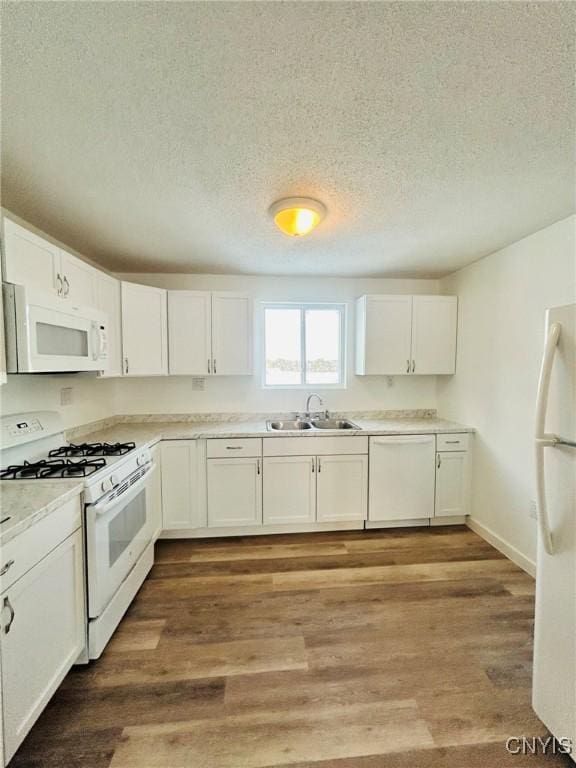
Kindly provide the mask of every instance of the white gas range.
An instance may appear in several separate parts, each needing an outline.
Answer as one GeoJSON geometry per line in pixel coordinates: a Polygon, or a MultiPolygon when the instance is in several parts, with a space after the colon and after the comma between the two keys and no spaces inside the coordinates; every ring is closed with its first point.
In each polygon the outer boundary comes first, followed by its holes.
{"type": "Polygon", "coordinates": [[[0,479],[17,481],[68,479],[82,479],[84,483],[86,557],[88,596],[88,654],[90,659],[98,658],[153,564],[154,542],[159,534],[160,524],[150,514],[149,481],[156,468],[148,448],[136,448],[135,443],[66,443],[60,416],[55,412],[33,412],[2,417],[2,443],[0,479]]]}

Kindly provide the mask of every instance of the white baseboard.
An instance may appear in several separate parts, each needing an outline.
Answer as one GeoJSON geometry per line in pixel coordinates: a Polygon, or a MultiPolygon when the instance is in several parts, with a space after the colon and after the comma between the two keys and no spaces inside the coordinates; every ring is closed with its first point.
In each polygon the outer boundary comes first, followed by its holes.
{"type": "Polygon", "coordinates": [[[508,542],[504,540],[489,528],[468,516],[467,523],[468,527],[497,549],[527,573],[535,578],[536,574],[536,563],[532,560],[521,553],[518,549],[508,542]]]}

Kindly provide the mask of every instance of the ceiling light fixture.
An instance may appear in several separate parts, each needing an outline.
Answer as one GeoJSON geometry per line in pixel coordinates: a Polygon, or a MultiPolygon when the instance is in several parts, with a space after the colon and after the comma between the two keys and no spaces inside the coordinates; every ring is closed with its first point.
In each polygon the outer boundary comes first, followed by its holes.
{"type": "Polygon", "coordinates": [[[270,213],[279,229],[285,234],[292,237],[302,236],[311,232],[322,220],[326,214],[326,207],[321,203],[313,199],[304,197],[293,197],[279,200],[270,207],[270,213]]]}

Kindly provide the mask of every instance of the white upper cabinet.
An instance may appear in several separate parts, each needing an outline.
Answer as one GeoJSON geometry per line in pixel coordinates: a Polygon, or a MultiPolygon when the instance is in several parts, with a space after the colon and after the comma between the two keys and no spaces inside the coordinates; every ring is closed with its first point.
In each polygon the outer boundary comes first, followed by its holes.
{"type": "Polygon", "coordinates": [[[248,375],[252,373],[252,301],[249,296],[232,293],[212,293],[212,359],[213,373],[217,375],[248,375]]]}
{"type": "Polygon", "coordinates": [[[188,291],[171,291],[168,295],[169,373],[179,375],[206,375],[212,373],[211,326],[211,296],[210,292],[188,291]]]}
{"type": "Polygon", "coordinates": [[[60,248],[9,219],[4,218],[3,225],[3,280],[10,283],[26,286],[30,289],[61,296],[63,285],[60,272],[61,252],[60,248]]]}
{"type": "Polygon", "coordinates": [[[166,375],[168,371],[167,356],[167,291],[162,289],[125,282],[121,282],[122,315],[122,340],[124,375],[135,376],[166,375]]]}
{"type": "Polygon", "coordinates": [[[357,301],[357,319],[356,374],[392,375],[409,373],[411,350],[412,296],[398,295],[365,296],[357,301]]]}
{"type": "Polygon", "coordinates": [[[96,307],[107,314],[108,369],[100,375],[110,377],[116,377],[122,375],[121,302],[120,281],[102,272],[96,272],[95,289],[96,307]]]}
{"type": "Polygon", "coordinates": [[[357,300],[356,323],[356,374],[361,375],[413,375],[450,374],[456,372],[457,298],[453,296],[420,296],[384,295],[380,296],[364,296],[357,300]]]}
{"type": "Polygon", "coordinates": [[[81,306],[92,307],[96,306],[96,284],[99,273],[99,271],[86,262],[61,249],[60,273],[63,286],[62,291],[62,297],[68,299],[81,306]]]}
{"type": "Polygon", "coordinates": [[[40,292],[71,301],[80,306],[92,307],[96,306],[96,282],[100,271],[88,263],[11,220],[4,217],[3,267],[3,279],[7,282],[19,285],[24,285],[27,289],[40,292]]]}
{"type": "Polygon", "coordinates": [[[414,296],[412,311],[412,372],[418,374],[450,374],[455,372],[456,358],[457,312],[457,298],[453,296],[414,296]]]}
{"type": "Polygon", "coordinates": [[[192,375],[250,375],[252,371],[253,324],[252,317],[252,299],[248,295],[233,293],[216,293],[192,291],[168,291],[169,354],[169,374],[192,375]]]}

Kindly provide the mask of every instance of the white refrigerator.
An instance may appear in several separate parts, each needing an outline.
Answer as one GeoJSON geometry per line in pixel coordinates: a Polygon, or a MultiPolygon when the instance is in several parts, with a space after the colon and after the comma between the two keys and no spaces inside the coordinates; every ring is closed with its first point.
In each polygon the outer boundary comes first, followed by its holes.
{"type": "Polygon", "coordinates": [[[536,713],[554,736],[562,742],[571,741],[573,759],[576,763],[576,304],[548,309],[546,316],[546,335],[537,397],[535,430],[536,486],[539,536],[537,558],[535,633],[533,679],[533,706],[536,713]]]}

